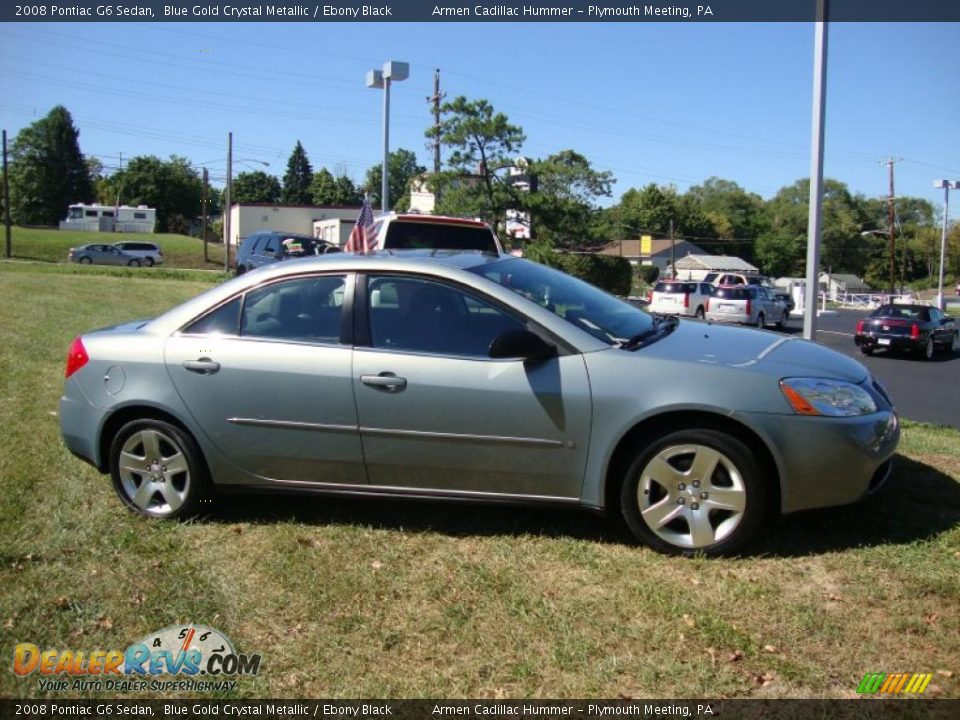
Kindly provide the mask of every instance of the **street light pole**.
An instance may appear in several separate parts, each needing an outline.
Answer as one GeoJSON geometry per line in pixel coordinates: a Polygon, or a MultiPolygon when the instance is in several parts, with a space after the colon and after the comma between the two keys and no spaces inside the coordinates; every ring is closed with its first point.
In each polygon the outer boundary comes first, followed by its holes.
{"type": "Polygon", "coordinates": [[[366,77],[366,85],[370,88],[384,89],[383,116],[383,154],[381,192],[381,207],[384,214],[389,211],[388,181],[389,173],[388,165],[389,157],[389,124],[390,88],[393,81],[401,81],[407,79],[409,75],[409,64],[405,62],[393,61],[384,62],[381,70],[369,70],[366,77]]]}
{"type": "Polygon", "coordinates": [[[934,187],[944,189],[944,208],[942,230],[940,260],[937,301],[937,307],[942,311],[945,307],[943,290],[946,241],[947,236],[949,205],[949,191],[951,188],[956,189],[960,189],[960,181],[949,181],[944,179],[934,180],[934,187]]]}

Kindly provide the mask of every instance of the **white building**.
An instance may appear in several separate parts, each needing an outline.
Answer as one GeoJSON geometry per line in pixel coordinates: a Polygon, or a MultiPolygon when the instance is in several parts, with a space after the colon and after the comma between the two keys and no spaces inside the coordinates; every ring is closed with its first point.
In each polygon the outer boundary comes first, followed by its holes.
{"type": "Polygon", "coordinates": [[[689,280],[702,280],[709,272],[731,272],[749,275],[759,275],[759,269],[738,257],[721,255],[706,255],[690,254],[676,260],[676,269],[678,278],[689,280]]]}
{"type": "Polygon", "coordinates": [[[60,230],[74,230],[96,232],[112,232],[151,233],[155,232],[156,210],[143,204],[136,207],[77,203],[69,206],[67,218],[59,223],[60,230]]]}
{"type": "Polygon", "coordinates": [[[316,206],[269,204],[233,204],[230,209],[230,245],[238,246],[247,236],[259,231],[272,230],[322,237],[338,244],[344,244],[360,212],[360,206],[316,206]]]}

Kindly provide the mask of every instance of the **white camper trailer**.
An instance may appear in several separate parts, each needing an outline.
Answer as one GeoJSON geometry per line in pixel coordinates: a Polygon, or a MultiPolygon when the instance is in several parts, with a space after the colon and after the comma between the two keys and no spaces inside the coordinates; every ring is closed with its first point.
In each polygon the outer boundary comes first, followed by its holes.
{"type": "Polygon", "coordinates": [[[60,222],[59,229],[102,232],[154,233],[156,218],[156,210],[143,205],[135,207],[123,205],[119,206],[77,203],[69,206],[67,218],[60,222]]]}

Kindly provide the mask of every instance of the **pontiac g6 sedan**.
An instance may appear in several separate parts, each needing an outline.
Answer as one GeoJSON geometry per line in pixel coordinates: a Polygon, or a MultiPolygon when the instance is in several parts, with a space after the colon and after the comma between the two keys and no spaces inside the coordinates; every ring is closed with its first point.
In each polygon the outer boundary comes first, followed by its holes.
{"type": "Polygon", "coordinates": [[[139,321],[83,334],[70,346],[60,415],[63,438],[72,452],[111,476],[117,494],[130,510],[157,518],[191,517],[220,489],[549,504],[604,510],[621,516],[638,539],[665,552],[719,554],[743,548],[775,513],[851,503],[879,487],[887,477],[899,435],[898,420],[887,394],[860,363],[813,343],[757,330],[657,318],[568,275],[526,260],[477,253],[403,251],[362,256],[338,254],[280,263],[220,285],[151,321],[139,321]]]}

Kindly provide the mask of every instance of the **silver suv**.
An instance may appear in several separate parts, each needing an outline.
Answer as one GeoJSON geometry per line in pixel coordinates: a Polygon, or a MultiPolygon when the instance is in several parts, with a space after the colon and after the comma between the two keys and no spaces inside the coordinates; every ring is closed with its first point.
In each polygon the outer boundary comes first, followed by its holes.
{"type": "Polygon", "coordinates": [[[718,286],[708,301],[706,312],[706,319],[713,322],[728,322],[755,325],[760,329],[769,324],[775,324],[778,329],[782,329],[789,316],[789,312],[784,302],[778,299],[772,289],[754,285],[718,286]]]}
{"type": "Polygon", "coordinates": [[[149,267],[156,265],[162,264],[164,261],[162,249],[155,243],[135,241],[123,241],[114,243],[114,247],[129,255],[136,257],[141,258],[143,264],[149,267]]]}

